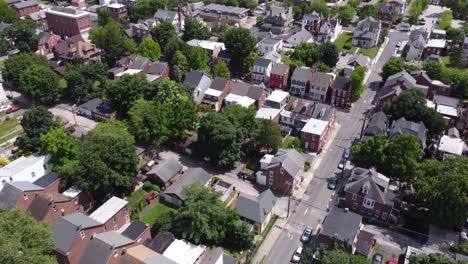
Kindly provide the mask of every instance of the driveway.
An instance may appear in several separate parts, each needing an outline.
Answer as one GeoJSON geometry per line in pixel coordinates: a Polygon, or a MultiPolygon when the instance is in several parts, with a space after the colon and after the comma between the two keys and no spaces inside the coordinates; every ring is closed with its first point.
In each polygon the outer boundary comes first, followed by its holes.
{"type": "Polygon", "coordinates": [[[97,124],[97,122],[93,120],[87,118],[76,114],[74,115],[71,110],[73,108],[69,105],[65,104],[60,104],[58,105],[48,109],[51,112],[56,116],[58,116],[65,119],[71,124],[75,124],[81,128],[83,130],[89,131],[93,129],[97,124]]]}

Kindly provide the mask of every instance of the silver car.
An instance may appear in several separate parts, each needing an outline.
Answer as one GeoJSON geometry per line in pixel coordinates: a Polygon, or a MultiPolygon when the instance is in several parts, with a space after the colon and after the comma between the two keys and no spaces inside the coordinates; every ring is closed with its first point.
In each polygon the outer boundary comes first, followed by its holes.
{"type": "Polygon", "coordinates": [[[312,229],[309,227],[307,227],[303,232],[303,233],[300,239],[301,242],[306,243],[310,242],[312,234],[312,229]]]}

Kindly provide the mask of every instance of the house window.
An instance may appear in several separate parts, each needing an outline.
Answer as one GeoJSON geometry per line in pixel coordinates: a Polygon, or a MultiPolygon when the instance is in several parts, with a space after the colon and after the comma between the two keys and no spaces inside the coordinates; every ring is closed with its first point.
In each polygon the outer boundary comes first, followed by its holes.
{"type": "Polygon", "coordinates": [[[112,220],[114,224],[115,222],[116,224],[116,216],[113,216],[112,220]]]}
{"type": "Polygon", "coordinates": [[[353,193],[352,198],[353,201],[357,199],[357,195],[355,193],[354,195],[353,193]]]}
{"type": "Polygon", "coordinates": [[[387,218],[387,214],[388,216],[387,212],[383,212],[382,215],[382,219],[386,220],[387,218]]]}
{"type": "Polygon", "coordinates": [[[53,205],[53,211],[56,212],[57,212],[57,208],[56,205],[53,205]]]}
{"type": "Polygon", "coordinates": [[[273,171],[269,171],[269,176],[272,177],[273,177],[273,171]]]}
{"type": "Polygon", "coordinates": [[[126,205],[124,208],[124,212],[127,213],[128,211],[128,209],[126,205]]]}
{"type": "Polygon", "coordinates": [[[44,170],[47,170],[47,165],[45,163],[43,166],[44,170]]]}
{"type": "Polygon", "coordinates": [[[118,255],[118,251],[116,248],[113,252],[114,257],[117,257],[118,255]]]}
{"type": "Polygon", "coordinates": [[[23,196],[24,200],[28,200],[28,198],[27,194],[24,194],[23,196]]]}
{"type": "Polygon", "coordinates": [[[118,229],[118,225],[114,225],[113,229],[116,230],[118,229]]]}
{"type": "Polygon", "coordinates": [[[380,210],[376,210],[375,212],[375,216],[378,218],[380,214],[380,210]]]}
{"type": "Polygon", "coordinates": [[[85,238],[85,233],[82,229],[80,232],[80,236],[82,240],[83,239],[85,238]]]}
{"type": "Polygon", "coordinates": [[[281,167],[280,170],[280,174],[283,174],[284,172],[284,168],[281,167]]]}
{"type": "Polygon", "coordinates": [[[106,226],[104,224],[103,228],[103,232],[106,232],[107,230],[106,226]]]}
{"type": "Polygon", "coordinates": [[[129,215],[126,215],[125,217],[127,224],[130,220],[130,219],[129,215]]]}
{"type": "Polygon", "coordinates": [[[35,172],[31,172],[31,176],[34,177],[36,176],[35,172]]]}
{"type": "Polygon", "coordinates": [[[353,209],[357,209],[358,205],[358,203],[353,203],[353,209]]]}

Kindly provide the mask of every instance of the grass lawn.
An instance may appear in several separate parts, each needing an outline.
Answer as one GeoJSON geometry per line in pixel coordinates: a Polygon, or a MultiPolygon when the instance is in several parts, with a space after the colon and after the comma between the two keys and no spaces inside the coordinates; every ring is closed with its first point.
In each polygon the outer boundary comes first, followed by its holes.
{"type": "Polygon", "coordinates": [[[445,66],[449,66],[450,64],[450,56],[443,56],[441,57],[442,61],[442,64],[445,66]]]}
{"type": "Polygon", "coordinates": [[[176,209],[170,207],[162,203],[158,202],[155,206],[148,211],[141,219],[144,222],[150,225],[151,226],[153,226],[160,215],[165,212],[170,211],[176,211],[176,209]]]}
{"type": "Polygon", "coordinates": [[[0,113],[0,117],[2,117],[6,115],[5,111],[1,112],[0,113]]]}
{"type": "Polygon", "coordinates": [[[21,124],[19,120],[17,120],[18,115],[16,115],[7,120],[6,120],[0,124],[0,135],[4,135],[5,134],[12,129],[21,124]]]}
{"type": "Polygon", "coordinates": [[[358,54],[360,54],[373,58],[376,56],[379,49],[379,47],[375,47],[371,48],[367,48],[369,49],[361,48],[358,50],[358,54]]]}
{"type": "Polygon", "coordinates": [[[350,43],[351,45],[351,42],[353,35],[351,32],[344,32],[338,36],[334,43],[335,43],[339,51],[345,51],[349,53],[353,53],[355,52],[357,48],[355,47],[348,49],[344,47],[346,43],[350,43]]]}
{"type": "Polygon", "coordinates": [[[0,138],[0,144],[2,144],[7,141],[17,136],[22,133],[23,133],[23,129],[19,129],[19,130],[5,136],[1,137],[0,138]]]}
{"type": "Polygon", "coordinates": [[[132,210],[133,210],[142,199],[144,199],[147,194],[143,189],[139,189],[138,191],[134,192],[128,197],[127,196],[128,205],[131,211],[132,210]]]}

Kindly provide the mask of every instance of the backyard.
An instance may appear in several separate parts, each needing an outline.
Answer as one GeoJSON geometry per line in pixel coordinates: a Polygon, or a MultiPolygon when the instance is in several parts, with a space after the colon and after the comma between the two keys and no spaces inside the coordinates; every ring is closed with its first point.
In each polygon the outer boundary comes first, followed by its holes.
{"type": "Polygon", "coordinates": [[[148,211],[144,215],[141,219],[144,222],[151,226],[153,226],[156,222],[156,221],[159,217],[159,216],[165,212],[170,211],[175,211],[177,210],[164,204],[160,202],[158,202],[148,211]]]}
{"type": "Polygon", "coordinates": [[[375,57],[378,51],[379,47],[375,47],[366,49],[367,48],[362,48],[354,47],[352,44],[353,33],[349,32],[343,32],[335,41],[335,43],[339,51],[344,51],[352,54],[356,53],[360,54],[373,58],[375,57]]]}
{"type": "Polygon", "coordinates": [[[22,127],[21,127],[19,118],[22,114],[17,114],[13,116],[8,118],[8,116],[0,125],[0,144],[4,144],[4,143],[22,133],[23,131],[22,127]]]}

